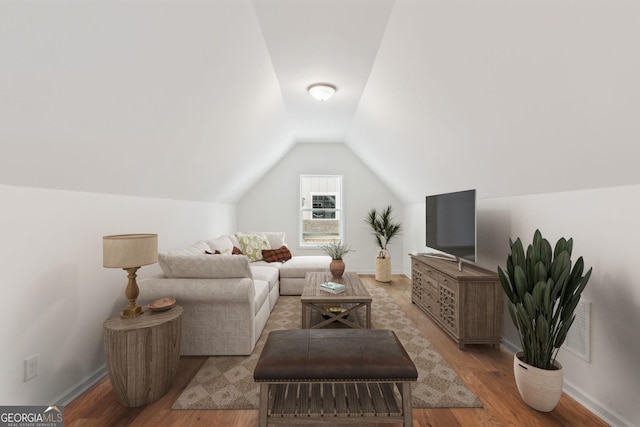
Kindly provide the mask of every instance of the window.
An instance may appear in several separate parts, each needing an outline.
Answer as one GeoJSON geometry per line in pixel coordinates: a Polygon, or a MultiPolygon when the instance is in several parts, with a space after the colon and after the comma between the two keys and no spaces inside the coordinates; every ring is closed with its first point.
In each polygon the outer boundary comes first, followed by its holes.
{"type": "Polygon", "coordinates": [[[312,201],[312,209],[313,207],[312,215],[314,219],[335,219],[336,197],[336,193],[320,195],[311,193],[312,201]]]}
{"type": "Polygon", "coordinates": [[[342,177],[338,175],[301,175],[300,180],[300,246],[314,246],[342,240],[343,231],[342,216],[342,177]]]}

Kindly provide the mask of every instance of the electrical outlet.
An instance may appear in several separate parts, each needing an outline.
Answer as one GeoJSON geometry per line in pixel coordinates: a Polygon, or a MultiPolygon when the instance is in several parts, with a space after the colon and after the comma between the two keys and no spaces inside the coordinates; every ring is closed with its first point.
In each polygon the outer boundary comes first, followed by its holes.
{"type": "Polygon", "coordinates": [[[36,355],[31,356],[24,360],[24,380],[25,382],[37,376],[39,372],[38,354],[34,354],[36,355]]]}

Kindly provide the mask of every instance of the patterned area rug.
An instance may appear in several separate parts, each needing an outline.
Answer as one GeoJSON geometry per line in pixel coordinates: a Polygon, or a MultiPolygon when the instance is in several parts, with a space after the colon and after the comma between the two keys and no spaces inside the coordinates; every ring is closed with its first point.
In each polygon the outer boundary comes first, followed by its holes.
{"type": "MultiPolygon", "coordinates": [[[[251,356],[216,356],[208,359],[171,408],[184,410],[205,409],[258,409],[259,386],[253,380],[253,372],[259,356],[269,332],[273,330],[300,328],[300,298],[296,296],[281,296],[278,301],[251,356]]],[[[373,328],[394,330],[418,369],[418,381],[412,384],[412,404],[414,408],[471,407],[482,407],[481,402],[467,387],[383,288],[370,289],[373,298],[372,309],[373,328]]]]}

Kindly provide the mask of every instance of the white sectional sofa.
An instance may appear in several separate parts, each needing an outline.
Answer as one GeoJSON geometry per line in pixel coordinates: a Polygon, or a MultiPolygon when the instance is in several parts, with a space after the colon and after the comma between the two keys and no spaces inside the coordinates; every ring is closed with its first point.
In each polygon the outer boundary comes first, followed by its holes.
{"type": "MultiPolygon", "coordinates": [[[[254,261],[247,255],[232,255],[233,247],[243,247],[235,234],[204,241],[200,241],[182,249],[157,254],[163,272],[161,276],[139,280],[140,295],[138,300],[145,304],[162,297],[174,297],[184,310],[181,355],[247,355],[251,353],[280,295],[300,295],[305,284],[304,277],[308,271],[329,271],[330,256],[292,256],[289,260],[277,262],[254,261]]],[[[268,247],[276,249],[284,246],[284,233],[251,233],[265,235],[268,247]]]]}

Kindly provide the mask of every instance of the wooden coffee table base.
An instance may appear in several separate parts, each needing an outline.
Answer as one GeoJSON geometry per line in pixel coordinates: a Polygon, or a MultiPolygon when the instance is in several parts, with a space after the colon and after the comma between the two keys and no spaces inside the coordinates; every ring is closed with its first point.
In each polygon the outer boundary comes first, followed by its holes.
{"type": "Polygon", "coordinates": [[[371,329],[371,308],[372,298],[358,277],[357,273],[350,272],[344,274],[342,278],[335,278],[329,273],[307,273],[306,278],[308,283],[301,296],[301,325],[302,329],[313,329],[326,327],[334,322],[339,322],[350,328],[364,328],[371,329]],[[345,284],[346,289],[343,293],[334,294],[320,290],[320,284],[327,281],[345,284]],[[356,312],[364,307],[365,315],[364,324],[354,322],[346,317],[350,315],[356,316],[356,312]],[[323,321],[312,325],[311,318],[314,311],[326,317],[323,321]],[[338,307],[341,306],[346,308],[345,312],[337,313],[329,311],[326,307],[338,307]]]}

